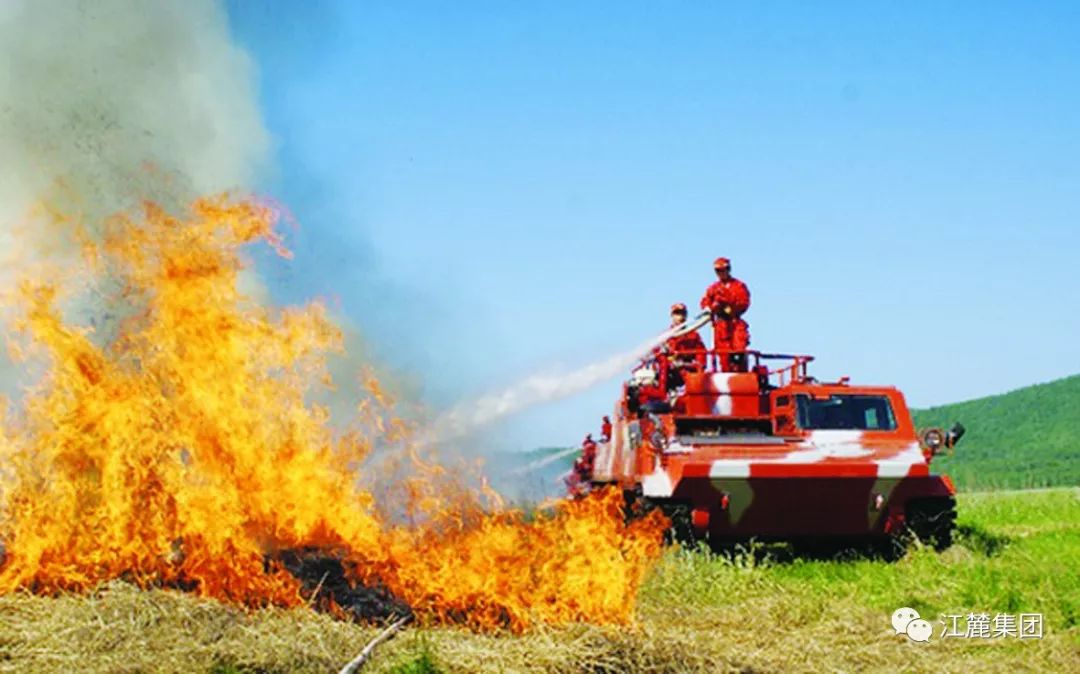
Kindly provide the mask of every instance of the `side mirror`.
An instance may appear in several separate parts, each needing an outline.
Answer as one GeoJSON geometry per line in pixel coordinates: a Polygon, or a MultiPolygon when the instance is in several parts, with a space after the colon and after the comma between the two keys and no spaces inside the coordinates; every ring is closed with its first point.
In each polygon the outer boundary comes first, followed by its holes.
{"type": "Polygon", "coordinates": [[[946,447],[951,448],[957,444],[966,432],[966,428],[959,422],[956,422],[946,436],[946,447]]]}

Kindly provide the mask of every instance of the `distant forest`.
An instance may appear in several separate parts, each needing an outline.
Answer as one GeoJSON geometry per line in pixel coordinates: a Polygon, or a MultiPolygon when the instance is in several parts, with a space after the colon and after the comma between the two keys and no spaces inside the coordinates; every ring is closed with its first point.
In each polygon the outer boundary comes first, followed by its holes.
{"type": "Polygon", "coordinates": [[[933,464],[934,472],[948,473],[961,489],[1023,488],[1049,486],[1080,486],[1080,374],[1048,383],[1031,386],[1003,394],[914,412],[916,427],[923,428],[934,426],[949,428],[955,420],[962,422],[968,431],[952,456],[939,457],[933,464]]]}

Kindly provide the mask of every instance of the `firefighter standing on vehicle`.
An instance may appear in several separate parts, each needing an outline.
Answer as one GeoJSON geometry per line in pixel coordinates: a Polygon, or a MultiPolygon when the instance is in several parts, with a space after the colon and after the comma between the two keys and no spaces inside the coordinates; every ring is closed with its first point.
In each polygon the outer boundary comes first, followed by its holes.
{"type": "Polygon", "coordinates": [[[720,358],[721,370],[725,372],[738,371],[745,371],[747,365],[745,351],[749,347],[750,338],[748,324],[742,317],[750,305],[750,293],[746,284],[731,275],[731,263],[727,258],[719,257],[714,262],[714,268],[718,280],[709,287],[701,301],[701,308],[711,311],[714,340],[714,349],[721,352],[720,358]]]}

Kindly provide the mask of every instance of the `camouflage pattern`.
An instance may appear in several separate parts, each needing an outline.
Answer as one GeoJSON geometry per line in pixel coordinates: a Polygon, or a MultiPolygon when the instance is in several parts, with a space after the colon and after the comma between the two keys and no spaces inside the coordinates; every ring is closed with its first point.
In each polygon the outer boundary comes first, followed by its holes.
{"type": "Polygon", "coordinates": [[[757,366],[747,373],[716,372],[686,373],[684,385],[671,393],[666,404],[638,405],[632,380],[614,410],[611,438],[596,445],[592,484],[615,484],[653,504],[686,508],[696,535],[715,539],[886,536],[904,531],[914,511],[940,521],[933,532],[922,525],[924,535],[951,533],[954,488],[949,478],[930,474],[933,450],[920,441],[902,394],[896,388],[851,386],[845,380],[823,384],[806,375],[807,356],[791,356],[792,363],[771,371],[761,364],[774,356],[748,351],[757,366]],[[814,428],[849,424],[855,428],[814,428]]]}

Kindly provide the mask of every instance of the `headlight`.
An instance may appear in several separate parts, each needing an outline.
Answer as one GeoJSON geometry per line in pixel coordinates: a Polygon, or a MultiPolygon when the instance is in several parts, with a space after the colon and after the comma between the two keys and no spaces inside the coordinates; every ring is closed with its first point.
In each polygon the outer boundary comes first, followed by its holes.
{"type": "Polygon", "coordinates": [[[932,428],[925,431],[922,435],[922,444],[933,453],[936,454],[940,448],[944,445],[944,432],[940,429],[932,428]]]}

